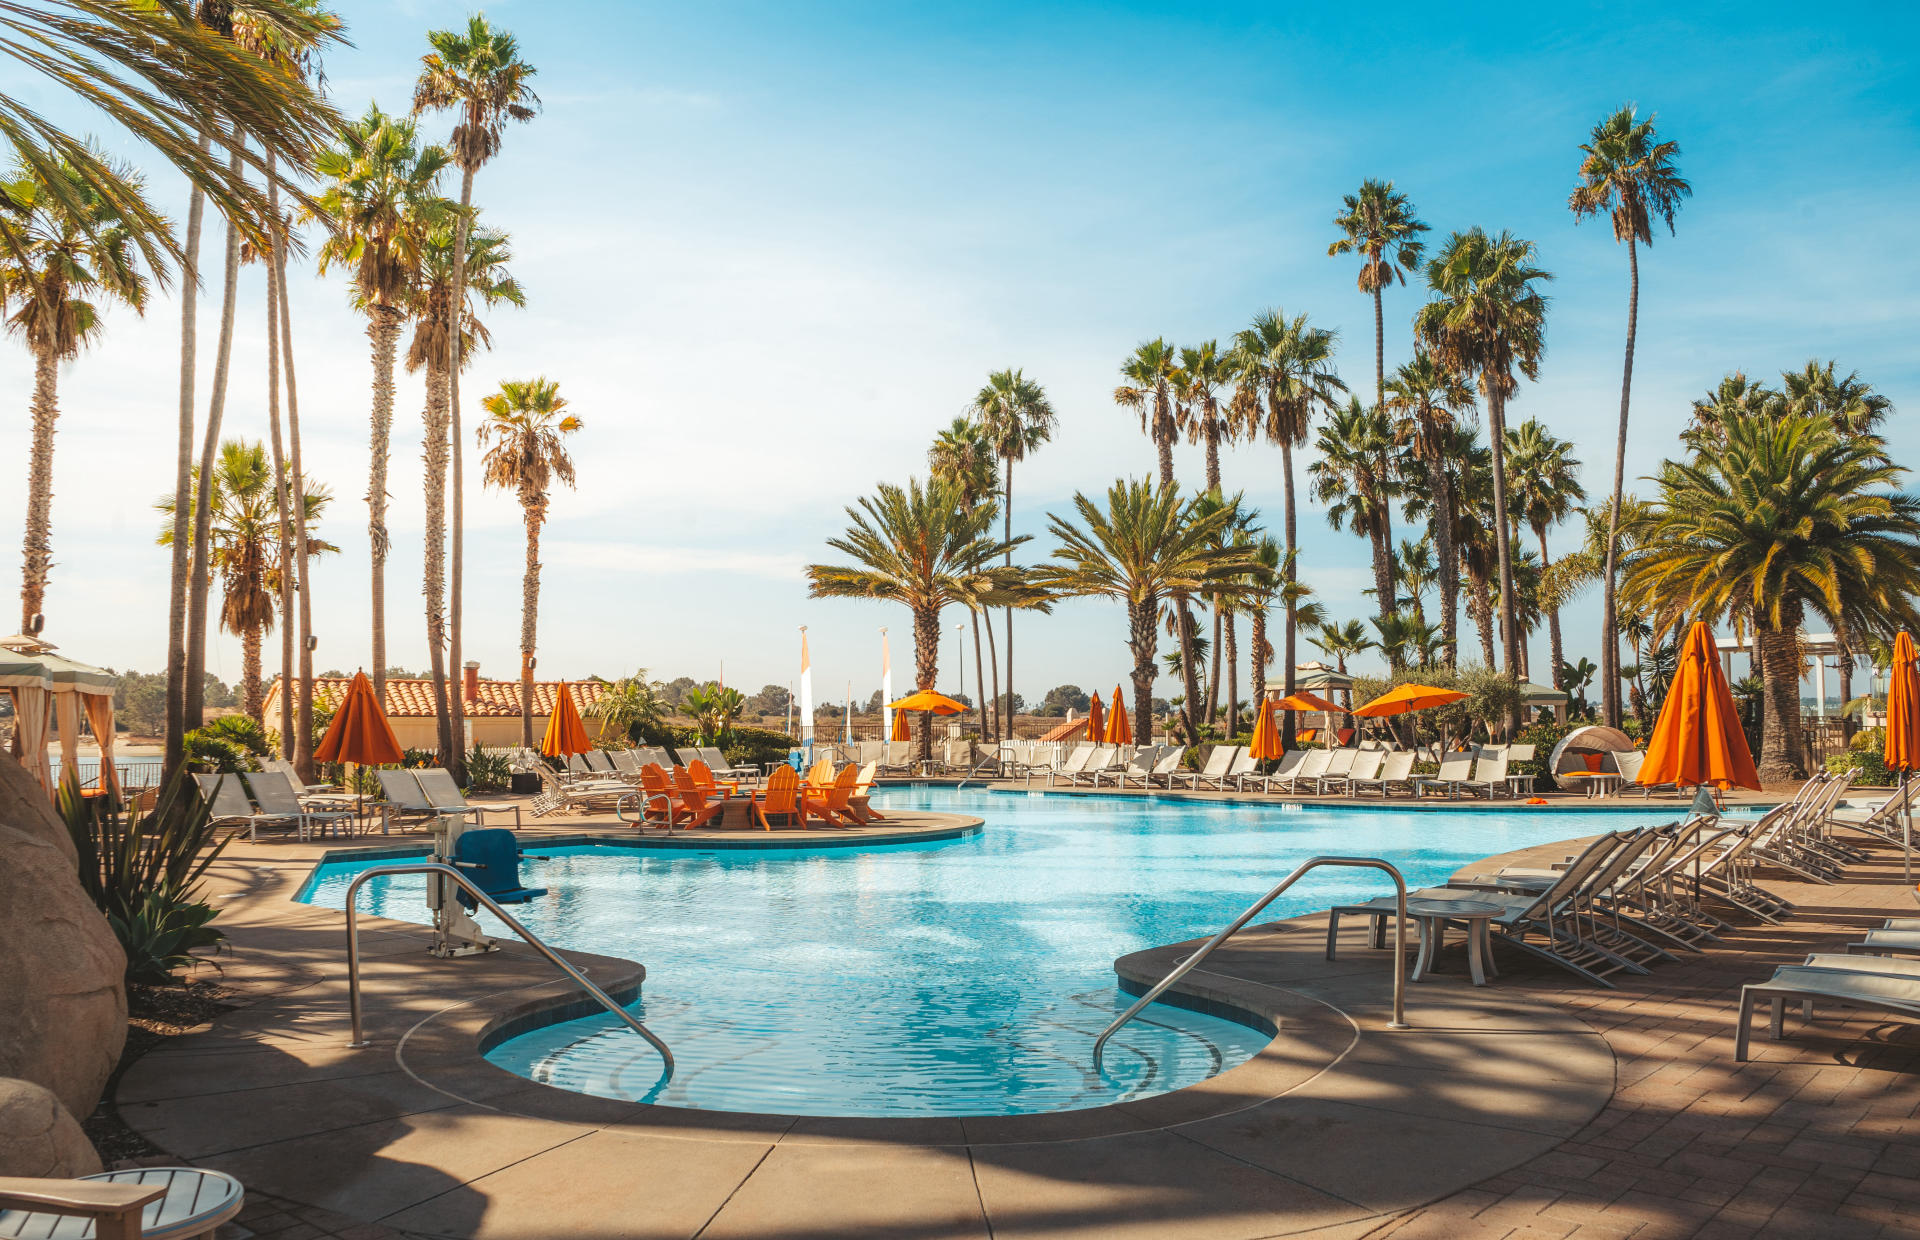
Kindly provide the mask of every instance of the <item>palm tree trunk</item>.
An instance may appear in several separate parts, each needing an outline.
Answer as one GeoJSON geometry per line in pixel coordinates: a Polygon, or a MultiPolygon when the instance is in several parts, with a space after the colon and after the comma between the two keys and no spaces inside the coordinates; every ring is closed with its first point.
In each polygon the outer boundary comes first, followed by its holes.
{"type": "Polygon", "coordinates": [[[1379,528],[1369,529],[1375,585],[1376,600],[1380,617],[1384,619],[1397,613],[1397,592],[1391,567],[1392,555],[1391,543],[1387,542],[1379,528]]]}
{"type": "MultiPolygon", "coordinates": [[[[1297,523],[1291,443],[1283,438],[1281,442],[1283,465],[1285,560],[1283,566],[1284,586],[1291,586],[1296,580],[1295,556],[1297,541],[1297,523]]],[[[1283,656],[1282,683],[1284,696],[1290,696],[1295,692],[1297,627],[1296,620],[1296,601],[1290,589],[1285,592],[1285,624],[1283,640],[1283,656]]],[[[1282,720],[1282,749],[1294,749],[1297,730],[1295,712],[1287,710],[1282,720]]]]}
{"type": "Polygon", "coordinates": [[[969,608],[975,648],[976,684],[980,703],[982,738],[988,740],[988,710],[986,692],[985,669],[980,636],[979,609],[969,608]]]}
{"type": "MultiPolygon", "coordinates": [[[[1003,702],[1003,737],[1008,740],[1016,739],[1017,712],[1015,705],[1013,667],[1013,653],[1014,647],[1012,621],[1013,608],[1009,604],[1003,612],[1008,656],[1003,702]]],[[[1013,471],[1014,460],[1010,452],[1004,454],[1004,480],[1003,541],[1010,544],[1013,471]]],[[[1012,566],[1010,545],[1005,554],[1005,565],[1012,566]]]]}
{"type": "MultiPolygon", "coordinates": [[[[1499,606],[1503,646],[1504,670],[1509,677],[1517,677],[1519,669],[1515,600],[1507,509],[1507,488],[1504,467],[1504,397],[1497,384],[1491,387],[1488,402],[1493,477],[1494,521],[1499,582],[1499,606]]],[[[1518,708],[1516,704],[1508,710],[1508,733],[1518,731],[1518,708]]]]}
{"type": "Polygon", "coordinates": [[[367,332],[372,343],[373,381],[370,440],[369,486],[366,498],[369,507],[371,639],[372,676],[376,700],[384,705],[387,666],[384,600],[384,570],[390,543],[385,520],[388,500],[387,477],[395,395],[394,375],[398,343],[404,324],[404,314],[391,307],[375,307],[371,312],[367,332]]]}
{"type": "MultiPolygon", "coordinates": [[[[532,723],[533,665],[536,650],[537,616],[540,582],[539,540],[545,513],[544,495],[522,495],[526,536],[521,635],[521,714],[523,747],[532,749],[534,744],[532,723]]],[[[464,669],[460,678],[464,687],[464,669]]]]}
{"type": "MultiPolygon", "coordinates": [[[[914,609],[913,618],[915,661],[916,690],[933,690],[936,684],[938,667],[939,623],[939,609],[914,609]]],[[[931,761],[932,721],[931,712],[923,712],[919,733],[919,759],[923,762],[931,761]]]]}
{"type": "Polygon", "coordinates": [[[50,567],[50,516],[52,492],[54,437],[58,414],[58,361],[51,349],[37,348],[34,360],[34,386],[31,404],[32,436],[28,473],[28,498],[21,597],[22,617],[21,632],[31,634],[33,617],[43,611],[45,587],[50,567]]]}
{"type": "MultiPolygon", "coordinates": [[[[278,530],[277,545],[279,572],[278,602],[281,663],[279,726],[281,757],[292,761],[295,711],[294,670],[293,542],[296,536],[289,501],[289,489],[280,414],[280,340],[278,318],[280,290],[275,268],[279,250],[277,181],[274,176],[275,159],[270,152],[267,167],[273,238],[266,282],[268,408],[270,449],[278,530]]],[[[299,537],[304,538],[304,520],[299,537]]]]}
{"type": "Polygon", "coordinates": [[[456,758],[447,688],[445,601],[446,579],[446,491],[448,458],[447,429],[447,372],[443,363],[436,359],[427,364],[423,446],[425,510],[423,592],[425,599],[426,629],[439,764],[453,770],[456,758]]]}
{"type": "MultiPolygon", "coordinates": [[[[204,485],[199,488],[194,507],[183,705],[183,727],[188,730],[200,727],[204,721],[205,662],[207,638],[208,593],[210,588],[211,488],[204,485]]],[[[232,220],[227,221],[225,231],[225,263],[221,326],[213,375],[208,422],[204,432],[200,461],[200,476],[203,480],[212,477],[218,449],[229,375],[235,319],[241,235],[232,220]]],[[[230,172],[237,177],[242,169],[243,135],[236,129],[230,139],[230,172]]]]}
{"type": "Polygon", "coordinates": [[[1197,624],[1192,617],[1188,601],[1184,596],[1175,596],[1175,624],[1178,632],[1184,699],[1182,703],[1182,721],[1188,744],[1197,744],[1200,688],[1193,641],[1197,624]]]}
{"type": "Polygon", "coordinates": [[[1494,635],[1494,622],[1489,598],[1491,590],[1490,584],[1483,573],[1469,572],[1471,595],[1468,602],[1468,609],[1475,622],[1484,662],[1490,670],[1498,669],[1494,635]]]}
{"type": "Polygon", "coordinates": [[[1157,454],[1159,477],[1162,486],[1171,486],[1174,481],[1174,474],[1171,435],[1161,433],[1160,429],[1163,421],[1156,406],[1154,438],[1157,454]]]}
{"type": "Polygon", "coordinates": [[[1458,594],[1460,567],[1454,536],[1456,516],[1449,478],[1443,461],[1436,457],[1427,461],[1429,483],[1434,495],[1433,531],[1438,565],[1438,582],[1441,611],[1441,628],[1447,666],[1458,666],[1458,594]]]}
{"type": "Polygon", "coordinates": [[[292,759],[302,782],[313,782],[313,730],[311,586],[308,579],[309,539],[306,524],[307,500],[303,468],[293,343],[287,294],[285,237],[277,235],[278,250],[274,263],[280,313],[279,327],[286,388],[289,458],[292,488],[292,504],[296,519],[294,575],[298,606],[297,652],[298,682],[292,759]]]}
{"type": "Polygon", "coordinates": [[[1221,660],[1219,656],[1222,649],[1223,615],[1219,597],[1216,595],[1211,601],[1212,622],[1213,628],[1211,650],[1215,653],[1208,671],[1209,686],[1207,691],[1205,717],[1207,725],[1211,727],[1217,724],[1219,713],[1219,700],[1221,684],[1221,660]]]}
{"type": "MultiPolygon", "coordinates": [[[[198,255],[204,222],[205,194],[197,185],[191,188],[181,271],[181,352],[172,541],[171,545],[166,717],[164,729],[163,784],[169,782],[183,759],[186,652],[185,637],[192,564],[190,534],[193,449],[196,406],[198,255]]],[[[198,143],[203,154],[211,148],[211,134],[202,132],[198,143]]]]}
{"type": "Polygon", "coordinates": [[[242,633],[241,695],[243,708],[247,716],[264,728],[264,694],[262,682],[263,666],[263,637],[261,627],[250,624],[242,633]]]}
{"type": "Polygon", "coordinates": [[[1608,522],[1607,551],[1603,576],[1603,601],[1601,662],[1603,723],[1617,728],[1621,722],[1618,684],[1618,615],[1615,584],[1618,562],[1619,521],[1624,489],[1624,459],[1627,443],[1631,383],[1637,328],[1638,270],[1635,237],[1628,237],[1630,276],[1630,293],[1613,485],[1608,522]]]}
{"type": "Polygon", "coordinates": [[[454,769],[457,781],[465,784],[464,650],[463,645],[463,449],[460,412],[459,375],[462,368],[460,318],[465,302],[465,267],[467,234],[470,223],[465,214],[471,206],[474,169],[463,167],[461,200],[462,218],[455,230],[452,278],[453,285],[454,329],[450,334],[449,355],[449,435],[451,454],[451,508],[449,584],[449,661],[452,673],[463,687],[450,695],[451,726],[457,741],[454,769]]]}
{"type": "Polygon", "coordinates": [[[1150,743],[1152,734],[1152,692],[1157,674],[1157,627],[1159,620],[1159,604],[1157,596],[1152,596],[1131,605],[1129,619],[1129,647],[1134,659],[1131,676],[1135,705],[1133,720],[1135,744],[1142,745],[1150,743]]]}
{"type": "Polygon", "coordinates": [[[991,674],[990,679],[993,695],[993,738],[996,742],[1006,736],[1004,728],[1007,700],[1001,698],[998,660],[991,615],[988,611],[986,627],[987,650],[991,665],[991,674]]]}
{"type": "Polygon", "coordinates": [[[1210,407],[1207,411],[1207,421],[1205,431],[1205,466],[1207,486],[1210,492],[1219,492],[1221,487],[1219,460],[1219,419],[1210,407]]]}
{"type": "Polygon", "coordinates": [[[1267,635],[1266,607],[1257,605],[1250,618],[1251,640],[1251,703],[1257,710],[1264,701],[1266,689],[1266,665],[1271,657],[1267,635]]]}
{"type": "MultiPolygon", "coordinates": [[[[1551,669],[1548,680],[1540,683],[1549,683],[1557,676],[1564,659],[1564,652],[1558,607],[1552,607],[1547,613],[1550,642],[1551,669]]],[[[1534,526],[1540,546],[1543,579],[1552,567],[1544,526],[1534,526]]]]}
{"type": "MultiPolygon", "coordinates": [[[[1225,638],[1224,651],[1224,661],[1227,666],[1227,734],[1231,738],[1237,731],[1238,688],[1237,677],[1237,632],[1236,617],[1229,611],[1225,621],[1225,638]]],[[[1216,660],[1216,666],[1221,660],[1216,660]]]]}
{"type": "MultiPolygon", "coordinates": [[[[1758,774],[1764,783],[1799,778],[1805,773],[1800,734],[1800,654],[1798,642],[1799,617],[1796,609],[1784,608],[1780,628],[1756,627],[1755,637],[1762,664],[1766,703],[1758,774]]],[[[1755,617],[1763,625],[1763,617],[1755,617]]]]}

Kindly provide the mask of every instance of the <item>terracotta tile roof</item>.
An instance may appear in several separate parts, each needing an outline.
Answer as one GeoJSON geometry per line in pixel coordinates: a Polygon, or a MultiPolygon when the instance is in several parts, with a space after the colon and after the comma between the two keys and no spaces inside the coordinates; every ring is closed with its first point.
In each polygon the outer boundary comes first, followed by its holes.
{"type": "MultiPolygon", "coordinates": [[[[390,718],[433,717],[432,682],[427,679],[389,679],[385,687],[385,711],[390,718]]],[[[477,698],[465,704],[467,717],[518,717],[520,712],[520,685],[518,681],[479,680],[477,698]]],[[[350,681],[346,678],[317,678],[313,681],[315,704],[330,707],[343,696],[350,681]]],[[[577,707],[584,716],[590,705],[602,695],[607,687],[602,681],[567,681],[577,707]]],[[[535,681],[532,714],[545,717],[552,712],[558,681],[535,681]]],[[[278,689],[277,677],[267,691],[270,698],[278,689]]],[[[458,691],[458,680],[449,679],[449,691],[458,691]]]]}
{"type": "Polygon", "coordinates": [[[1041,742],[1053,742],[1073,739],[1086,730],[1089,721],[1087,717],[1061,723],[1040,737],[1041,742]]]}

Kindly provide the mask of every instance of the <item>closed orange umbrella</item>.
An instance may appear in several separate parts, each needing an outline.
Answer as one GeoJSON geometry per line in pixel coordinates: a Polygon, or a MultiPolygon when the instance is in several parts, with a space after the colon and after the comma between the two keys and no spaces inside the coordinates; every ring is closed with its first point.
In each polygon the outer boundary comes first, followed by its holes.
{"type": "Polygon", "coordinates": [[[1112,696],[1104,739],[1109,744],[1116,746],[1131,743],[1131,732],[1124,698],[1120,687],[1116,686],[1112,696]]]}
{"type": "Polygon", "coordinates": [[[1400,686],[1351,711],[1354,715],[1366,717],[1383,717],[1427,709],[1463,700],[1469,695],[1463,692],[1415,684],[1408,684],[1400,686]]]}
{"type": "Polygon", "coordinates": [[[907,712],[896,710],[893,714],[893,721],[890,739],[894,741],[908,741],[912,739],[907,712]]]}
{"type": "Polygon", "coordinates": [[[1758,791],[1762,787],[1709,629],[1704,621],[1696,621],[1689,631],[1638,778],[1643,785],[1674,784],[1680,786],[1712,785],[1722,789],[1737,785],[1758,791]]]}
{"type": "Polygon", "coordinates": [[[361,671],[355,674],[337,707],[333,720],[314,753],[314,759],[321,762],[366,765],[397,764],[403,760],[403,751],[375,695],[371,680],[361,671]]]}
{"type": "Polygon", "coordinates": [[[1275,702],[1262,703],[1249,744],[1249,756],[1259,762],[1281,757],[1284,752],[1281,735],[1274,719],[1275,702]]]}
{"type": "MultiPolygon", "coordinates": [[[[1916,671],[1916,652],[1912,637],[1903,630],[1895,638],[1889,687],[1885,742],[1885,766],[1901,771],[1901,796],[1908,797],[1908,773],[1920,762],[1920,671],[1916,671]]],[[[1903,802],[1903,866],[1906,882],[1911,883],[1911,811],[1903,802]]]]}
{"type": "Polygon", "coordinates": [[[1091,695],[1087,718],[1087,739],[1094,744],[1103,743],[1105,736],[1106,718],[1105,709],[1099,696],[1096,692],[1091,695]]]}
{"type": "Polygon", "coordinates": [[[554,705],[550,715],[549,724],[542,741],[541,754],[551,757],[565,757],[595,748],[587,735],[572,694],[566,682],[562,681],[556,687],[554,705]]]}

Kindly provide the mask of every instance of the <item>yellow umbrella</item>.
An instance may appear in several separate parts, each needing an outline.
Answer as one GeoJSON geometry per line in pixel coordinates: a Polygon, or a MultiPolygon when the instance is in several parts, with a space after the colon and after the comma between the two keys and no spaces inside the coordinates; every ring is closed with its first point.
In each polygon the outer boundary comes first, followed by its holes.
{"type": "Polygon", "coordinates": [[[1116,686],[1111,701],[1104,739],[1107,744],[1120,745],[1131,743],[1131,734],[1124,697],[1120,688],[1116,686]]]}
{"type": "Polygon", "coordinates": [[[1274,703],[1268,702],[1262,704],[1250,741],[1249,756],[1259,762],[1279,758],[1284,752],[1280,733],[1274,719],[1274,703]]]}
{"type": "Polygon", "coordinates": [[[1383,717],[1427,709],[1463,700],[1470,695],[1463,692],[1407,683],[1353,710],[1354,715],[1365,717],[1383,717]]]}
{"type": "Polygon", "coordinates": [[[556,688],[554,705],[550,715],[549,724],[542,741],[541,754],[551,757],[565,757],[595,748],[587,735],[572,694],[566,682],[560,681],[556,688]]]}

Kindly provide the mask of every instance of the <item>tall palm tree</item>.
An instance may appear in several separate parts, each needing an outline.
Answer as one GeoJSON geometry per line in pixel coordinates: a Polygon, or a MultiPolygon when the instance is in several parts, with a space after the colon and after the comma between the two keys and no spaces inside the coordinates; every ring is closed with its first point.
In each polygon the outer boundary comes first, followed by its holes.
{"type": "MultiPolygon", "coordinates": [[[[937,678],[941,611],[948,605],[964,603],[970,577],[999,575],[1013,585],[1014,570],[982,567],[1012,549],[990,535],[995,513],[987,504],[969,509],[960,502],[958,487],[949,481],[911,479],[906,488],[883,483],[874,495],[847,509],[851,524],[844,534],[827,542],[853,562],[842,565],[811,564],[808,568],[809,598],[859,598],[899,603],[909,607],[913,618],[916,688],[934,690],[937,678]]],[[[931,732],[923,725],[920,735],[921,759],[931,758],[931,732]]]]}
{"type": "Polygon", "coordinates": [[[388,662],[386,651],[384,571],[390,544],[386,523],[388,466],[394,402],[394,371],[400,337],[418,284],[423,280],[428,233],[454,208],[438,193],[439,178],[451,160],[445,147],[418,145],[414,122],[383,113],[376,104],[358,121],[342,127],[336,145],[320,157],[317,170],[330,182],[319,197],[314,212],[329,228],[317,258],[321,275],[337,264],[349,269],[353,304],[367,316],[373,370],[368,490],[370,555],[371,658],[376,699],[383,701],[388,662]]]}
{"type": "Polygon", "coordinates": [[[1353,397],[1344,408],[1335,408],[1314,437],[1318,457],[1308,468],[1313,497],[1324,506],[1328,523],[1336,530],[1348,527],[1369,540],[1379,613],[1383,617],[1395,611],[1396,589],[1391,536],[1391,510],[1400,490],[1393,468],[1394,427],[1382,406],[1364,407],[1353,397]]]}
{"type": "Polygon", "coordinates": [[[1215,341],[1209,340],[1196,347],[1182,347],[1175,382],[1183,414],[1180,427],[1186,434],[1190,443],[1205,445],[1206,489],[1216,491],[1221,489],[1219,453],[1222,440],[1230,436],[1232,428],[1219,398],[1219,392],[1231,379],[1226,358],[1215,341]]]}
{"type": "Polygon", "coordinates": [[[554,481],[572,488],[575,480],[574,465],[564,438],[582,429],[579,417],[566,412],[569,402],[559,394],[557,381],[541,377],[530,380],[510,380],[480,402],[486,417],[475,431],[478,445],[489,448],[483,460],[483,485],[514,492],[521,506],[526,533],[521,632],[521,698],[522,746],[533,748],[532,705],[540,579],[539,541],[549,505],[549,491],[554,481]]]}
{"type": "MultiPolygon", "coordinates": [[[[1617,728],[1621,722],[1618,667],[1618,615],[1615,584],[1618,565],[1617,546],[1637,323],[1639,282],[1637,245],[1652,245],[1654,219],[1664,221],[1672,236],[1674,215],[1692,191],[1689,181],[1680,176],[1675,161],[1681,151],[1676,143],[1657,139],[1654,114],[1641,121],[1630,103],[1598,122],[1581,148],[1579,181],[1568,200],[1576,221],[1605,212],[1610,218],[1616,243],[1627,243],[1630,279],[1629,304],[1612,497],[1608,557],[1603,576],[1602,709],[1603,723],[1617,728]]],[[[1497,443],[1500,428],[1493,428],[1497,443]]]]}
{"type": "MultiPolygon", "coordinates": [[[[58,385],[60,363],[73,360],[100,335],[102,311],[116,302],[143,314],[150,286],[123,206],[97,192],[77,165],[61,163],[52,170],[57,181],[43,180],[39,163],[19,160],[0,189],[0,306],[8,333],[21,339],[33,357],[32,436],[27,465],[27,498],[21,595],[21,632],[35,633],[34,619],[42,613],[51,560],[51,525],[54,437],[59,414],[58,385]]],[[[135,194],[142,188],[132,170],[100,160],[135,194]]]]}
{"type": "Polygon", "coordinates": [[[1174,411],[1175,401],[1174,384],[1178,368],[1177,350],[1162,337],[1139,344],[1119,368],[1123,383],[1114,389],[1115,403],[1140,414],[1142,428],[1156,448],[1160,483],[1164,487],[1173,484],[1172,446],[1178,432],[1178,422],[1174,411]]]}
{"type": "Polygon", "coordinates": [[[1416,349],[1413,359],[1400,367],[1387,387],[1387,406],[1396,415],[1395,432],[1397,443],[1412,446],[1414,456],[1423,467],[1432,500],[1432,533],[1440,571],[1438,577],[1444,657],[1449,664],[1457,659],[1458,589],[1459,576],[1453,536],[1455,499],[1450,492],[1447,443],[1457,418],[1473,409],[1473,391],[1456,369],[1444,365],[1427,349],[1416,349]]]}
{"type": "Polygon", "coordinates": [[[1153,484],[1138,479],[1116,481],[1107,491],[1105,507],[1077,492],[1073,500],[1079,523],[1051,514],[1048,525],[1058,544],[1044,578],[1056,595],[1067,597],[1103,597],[1122,603],[1127,610],[1135,712],[1133,719],[1136,743],[1146,744],[1151,737],[1151,709],[1160,608],[1164,601],[1225,586],[1247,567],[1247,552],[1221,541],[1236,515],[1236,508],[1221,503],[1205,509],[1197,499],[1183,498],[1176,483],[1153,484]]]}
{"type": "MultiPolygon", "coordinates": [[[[222,443],[208,489],[214,514],[211,567],[221,583],[220,626],[242,640],[241,694],[243,710],[264,727],[263,639],[274,628],[277,606],[283,619],[286,614],[278,586],[290,563],[282,538],[275,481],[267,452],[259,442],[229,439],[222,443]]],[[[332,496],[325,486],[314,486],[306,496],[304,529],[295,534],[312,556],[337,549],[313,533],[332,496]]],[[[168,517],[156,541],[171,546],[177,533],[172,518],[178,507],[170,494],[156,503],[155,509],[168,517]]],[[[288,682],[282,677],[282,697],[287,696],[288,682]]],[[[195,472],[192,483],[197,490],[200,475],[195,472]]],[[[282,732],[283,751],[290,739],[282,732]]]]}
{"type": "Polygon", "coordinates": [[[1416,540],[1402,539],[1395,557],[1401,588],[1395,607],[1406,607],[1419,622],[1426,623],[1425,599],[1427,591],[1434,586],[1440,575],[1435,559],[1431,532],[1416,540]]]}
{"type": "MultiPolygon", "coordinates": [[[[1297,518],[1292,459],[1293,447],[1305,443],[1315,409],[1331,409],[1347,388],[1334,372],[1332,361],[1337,332],[1310,326],[1305,313],[1289,318],[1280,309],[1258,313],[1249,327],[1236,333],[1228,364],[1236,387],[1228,412],[1239,437],[1265,439],[1281,446],[1284,507],[1283,601],[1287,606],[1283,643],[1283,685],[1286,695],[1293,694],[1298,616],[1286,587],[1297,581],[1297,518]]],[[[1287,714],[1282,740],[1290,748],[1294,732],[1292,711],[1287,714]]]]}
{"type": "Polygon", "coordinates": [[[447,690],[447,640],[445,602],[447,583],[446,521],[450,423],[450,357],[464,367],[475,345],[488,348],[491,336],[472,308],[475,297],[489,307],[500,304],[524,305],[524,292],[505,268],[511,257],[506,234],[492,229],[463,227],[463,211],[454,207],[425,231],[422,253],[422,280],[414,287],[410,308],[415,326],[405,361],[408,372],[426,371],[426,400],[423,412],[426,515],[423,566],[429,665],[442,765],[463,775],[466,746],[456,727],[453,704],[461,695],[447,690]],[[464,298],[456,297],[453,257],[463,235],[466,239],[464,298]]]}
{"type": "Polygon", "coordinates": [[[1920,593],[1920,499],[1893,489],[1907,471],[1889,463],[1875,441],[1836,435],[1825,417],[1789,417],[1781,419],[1743,418],[1728,424],[1725,443],[1681,463],[1668,462],[1657,477],[1659,493],[1634,526],[1641,543],[1622,580],[1622,598],[1645,609],[1660,631],[1670,631],[1693,617],[1751,623],[1767,696],[1759,773],[1764,780],[1791,778],[1804,770],[1800,733],[1800,629],[1809,612],[1859,633],[1883,631],[1920,622],[1913,599],[1920,593]]]}
{"type": "Polygon", "coordinates": [[[1728,373],[1713,389],[1691,403],[1691,420],[1680,436],[1691,450],[1700,451],[1723,440],[1727,424],[1745,417],[1778,417],[1784,413],[1784,399],[1781,393],[1739,371],[1728,373]]]}
{"type": "Polygon", "coordinates": [[[1417,270],[1425,248],[1419,236],[1430,228],[1418,218],[1406,194],[1395,191],[1391,182],[1365,179],[1358,194],[1343,196],[1344,210],[1333,222],[1344,234],[1328,247],[1329,257],[1358,252],[1363,261],[1358,278],[1358,288],[1372,297],[1376,331],[1376,406],[1386,403],[1382,293],[1384,287],[1405,282],[1405,273],[1417,270]]]}
{"type": "MultiPolygon", "coordinates": [[[[1535,246],[1504,232],[1495,237],[1477,228],[1465,233],[1455,232],[1429,265],[1427,275],[1434,297],[1416,316],[1416,331],[1442,363],[1475,376],[1487,403],[1492,454],[1492,486],[1505,672],[1515,676],[1520,663],[1508,521],[1505,467],[1505,404],[1517,389],[1516,371],[1530,379],[1536,378],[1544,347],[1546,298],[1534,285],[1553,277],[1535,264],[1535,246]]],[[[1509,708],[1508,728],[1518,730],[1518,699],[1509,708]]]]}
{"type": "MultiPolygon", "coordinates": [[[[1021,369],[1010,368],[992,373],[972,401],[971,411],[980,421],[1003,463],[1002,542],[1005,546],[1004,566],[1011,571],[1013,538],[1011,531],[1013,465],[1050,440],[1058,419],[1042,385],[1025,377],[1021,369]]],[[[1008,605],[1004,611],[1007,660],[1004,697],[1004,735],[1011,740],[1016,723],[1012,618],[1015,607],[1008,605]]]]}
{"type": "Polygon", "coordinates": [[[1282,584],[1281,568],[1283,553],[1279,543],[1268,534],[1260,533],[1247,551],[1248,564],[1241,590],[1243,605],[1249,613],[1250,626],[1251,702],[1257,707],[1264,702],[1266,693],[1266,671],[1275,654],[1267,632],[1267,616],[1282,584]]]}
{"type": "Polygon", "coordinates": [[[1893,410],[1892,400],[1860,379],[1857,370],[1836,378],[1836,362],[1810,359],[1800,371],[1783,372],[1782,402],[1787,413],[1800,416],[1822,416],[1828,418],[1838,433],[1849,435],[1874,435],[1893,410]]]}
{"type": "MultiPolygon", "coordinates": [[[[992,502],[999,489],[998,461],[981,424],[968,416],[955,417],[949,427],[938,433],[927,454],[931,477],[957,484],[964,504],[970,506],[992,502]]],[[[1000,705],[997,651],[993,657],[993,694],[989,696],[986,689],[987,666],[980,639],[980,617],[993,590],[988,579],[979,578],[967,601],[973,626],[975,662],[982,715],[983,734],[988,741],[999,738],[995,718],[1000,705]]],[[[989,616],[987,634],[991,650],[992,628],[989,616]]]]}
{"type": "MultiPolygon", "coordinates": [[[[430,110],[452,109],[458,118],[448,143],[462,172],[459,222],[455,231],[452,261],[453,301],[464,303],[467,233],[472,217],[472,190],[476,172],[498,153],[507,122],[529,122],[540,104],[527,82],[538,70],[520,58],[516,40],[509,32],[493,30],[483,13],[470,15],[465,31],[437,30],[427,35],[432,50],[424,56],[413,99],[414,115],[430,110]]],[[[450,355],[447,361],[451,491],[448,631],[450,663],[457,676],[463,665],[463,464],[459,388],[460,363],[450,355]]],[[[464,708],[460,693],[451,697],[452,724],[457,733],[463,729],[464,708]]],[[[450,349],[456,337],[447,337],[450,349]]]]}
{"type": "MultiPolygon", "coordinates": [[[[1535,419],[1530,419],[1508,432],[1506,463],[1514,518],[1531,528],[1539,544],[1540,572],[1549,574],[1553,563],[1546,537],[1548,529],[1567,519],[1587,496],[1579,480],[1580,465],[1571,442],[1554,437],[1535,419]]],[[[1551,667],[1558,670],[1564,658],[1558,607],[1548,603],[1545,608],[1550,637],[1551,667]]]]}

